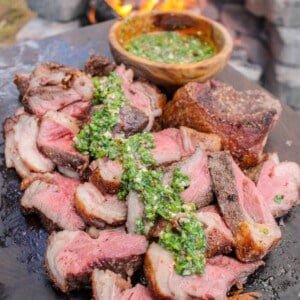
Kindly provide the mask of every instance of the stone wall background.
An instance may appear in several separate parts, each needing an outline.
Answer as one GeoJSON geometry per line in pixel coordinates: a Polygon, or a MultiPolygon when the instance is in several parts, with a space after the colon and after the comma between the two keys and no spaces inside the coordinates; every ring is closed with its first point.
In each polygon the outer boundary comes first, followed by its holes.
{"type": "MultiPolygon", "coordinates": [[[[198,0],[199,6],[194,9],[194,13],[200,13],[221,23],[227,27],[234,40],[235,46],[229,64],[249,78],[263,85],[273,93],[283,102],[300,111],[300,59],[298,55],[300,47],[300,0],[198,0]]],[[[28,39],[37,39],[74,29],[86,24],[86,18],[89,4],[89,0],[27,0],[28,6],[39,15],[32,20],[18,33],[17,38],[20,41],[28,39]]],[[[103,0],[90,0],[99,7],[100,13],[103,12],[103,19],[114,14],[104,13],[107,7],[103,0]]]]}

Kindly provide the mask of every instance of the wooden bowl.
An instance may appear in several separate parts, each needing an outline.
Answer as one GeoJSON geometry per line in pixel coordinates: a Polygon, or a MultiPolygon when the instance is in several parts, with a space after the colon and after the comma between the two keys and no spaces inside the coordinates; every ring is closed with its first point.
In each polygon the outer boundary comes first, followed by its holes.
{"type": "Polygon", "coordinates": [[[159,85],[166,86],[175,86],[182,85],[191,81],[205,81],[211,78],[223,69],[231,53],[233,45],[232,38],[226,29],[218,23],[204,17],[185,12],[152,12],[148,13],[136,14],[130,17],[117,22],[111,28],[109,34],[109,42],[112,53],[115,60],[118,64],[123,63],[129,68],[132,68],[136,76],[145,78],[159,85]],[[147,32],[156,32],[158,31],[176,31],[185,34],[199,34],[207,40],[211,40],[216,48],[216,54],[210,58],[194,63],[182,63],[171,64],[151,61],[134,55],[124,49],[129,40],[147,32]]]}

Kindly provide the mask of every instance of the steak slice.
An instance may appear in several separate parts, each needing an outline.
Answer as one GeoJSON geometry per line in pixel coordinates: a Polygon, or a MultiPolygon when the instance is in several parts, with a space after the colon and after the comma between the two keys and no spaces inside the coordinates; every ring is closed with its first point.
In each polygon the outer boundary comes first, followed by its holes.
{"type": "Polygon", "coordinates": [[[214,189],[222,214],[226,223],[234,235],[236,252],[237,257],[242,261],[254,261],[262,258],[277,244],[281,237],[281,232],[263,198],[253,182],[247,178],[236,164],[228,152],[217,152],[210,154],[209,167],[213,183],[214,189]]]}
{"type": "Polygon", "coordinates": [[[167,184],[171,184],[175,168],[179,168],[182,173],[189,176],[190,180],[190,185],[180,194],[186,203],[191,202],[195,203],[196,207],[199,208],[206,206],[212,202],[213,198],[212,188],[212,184],[210,176],[208,169],[208,163],[207,154],[199,148],[198,148],[195,153],[186,159],[178,163],[172,165],[168,172],[164,176],[163,182],[167,184]]]}
{"type": "Polygon", "coordinates": [[[79,131],[79,124],[78,120],[62,112],[52,111],[48,111],[42,118],[39,133],[37,139],[38,146],[42,152],[56,164],[59,166],[73,170],[80,173],[86,168],[89,159],[88,156],[80,154],[73,146],[73,139],[79,131]]]}
{"type": "Polygon", "coordinates": [[[17,141],[15,137],[15,126],[19,120],[20,115],[25,112],[22,109],[20,112],[19,108],[16,113],[12,116],[6,119],[3,126],[4,127],[5,149],[5,163],[7,168],[15,168],[20,177],[24,178],[30,174],[30,170],[25,164],[21,158],[18,149],[18,145],[17,141]]]}
{"type": "Polygon", "coordinates": [[[96,76],[100,77],[104,76],[108,76],[110,72],[111,72],[116,68],[116,64],[113,61],[106,57],[101,55],[95,54],[90,56],[89,60],[85,63],[84,68],[85,73],[86,73],[92,76],[92,77],[96,76]]]}
{"type": "Polygon", "coordinates": [[[100,158],[92,162],[89,167],[92,173],[90,177],[90,181],[103,193],[108,193],[115,194],[120,190],[121,186],[121,179],[123,171],[123,167],[121,163],[117,160],[111,160],[105,157],[106,158],[100,158]]]}
{"type": "Polygon", "coordinates": [[[260,266],[264,265],[263,261],[259,261],[251,263],[242,263],[233,258],[222,256],[217,256],[207,260],[205,271],[204,275],[199,275],[181,276],[177,274],[174,268],[175,263],[171,254],[156,243],[152,243],[147,251],[145,260],[144,269],[150,291],[159,299],[204,299],[225,300],[227,292],[235,285],[240,288],[250,274],[254,273],[260,266]]]}
{"type": "Polygon", "coordinates": [[[206,239],[206,256],[211,257],[222,254],[227,254],[231,252],[233,248],[234,241],[233,236],[231,232],[225,223],[220,214],[219,208],[215,206],[211,205],[203,208],[198,211],[196,215],[198,219],[203,225],[205,233],[206,239]]]}
{"type": "Polygon", "coordinates": [[[39,128],[38,125],[38,119],[34,116],[26,114],[20,115],[18,120],[14,127],[15,136],[15,140],[20,157],[26,167],[31,171],[44,173],[47,172],[51,172],[55,167],[54,163],[40,152],[37,146],[37,140],[39,128]]]}
{"type": "Polygon", "coordinates": [[[28,88],[22,100],[25,107],[28,111],[35,114],[40,117],[50,110],[59,111],[72,104],[79,102],[87,102],[89,103],[93,96],[94,87],[91,78],[77,69],[59,64],[48,62],[46,62],[37,67],[30,76],[28,88]]]}
{"type": "Polygon", "coordinates": [[[118,274],[114,273],[109,270],[104,271],[102,270],[94,270],[92,274],[92,280],[93,298],[96,300],[110,299],[111,300],[149,300],[153,299],[148,289],[140,284],[138,284],[132,288],[130,282],[125,280],[118,274]]]}
{"type": "Polygon", "coordinates": [[[257,188],[264,198],[271,212],[274,217],[279,217],[283,215],[289,211],[292,207],[296,205],[299,199],[300,179],[300,169],[298,164],[294,162],[279,162],[278,158],[273,155],[265,162],[264,162],[259,175],[257,183],[257,188]]]}
{"type": "Polygon", "coordinates": [[[173,98],[166,106],[163,113],[163,122],[166,127],[172,127],[187,126],[196,130],[205,132],[214,133],[220,136],[224,148],[230,151],[233,157],[239,161],[242,166],[247,167],[255,165],[261,160],[263,149],[270,131],[274,126],[278,119],[281,112],[281,106],[278,100],[275,99],[265,92],[258,90],[239,92],[224,83],[212,80],[204,83],[191,82],[178,89],[173,98]]]}
{"type": "Polygon", "coordinates": [[[77,187],[75,195],[75,204],[77,211],[80,215],[89,225],[93,225],[96,227],[103,227],[107,224],[113,226],[125,224],[127,213],[126,205],[124,201],[118,200],[117,195],[108,195],[110,194],[103,195],[92,183],[86,182],[77,187]]]}
{"type": "Polygon", "coordinates": [[[126,226],[127,232],[131,233],[135,233],[136,232],[136,228],[135,223],[136,225],[136,220],[142,218],[144,214],[144,202],[139,199],[139,195],[138,193],[134,191],[130,191],[126,198],[127,208],[127,215],[126,226]]]}
{"type": "Polygon", "coordinates": [[[117,273],[131,276],[136,269],[141,265],[142,261],[141,257],[146,251],[148,243],[144,236],[139,235],[127,234],[122,230],[106,230],[100,231],[98,239],[93,239],[86,233],[82,231],[71,231],[65,230],[57,233],[53,232],[48,240],[48,244],[45,256],[47,272],[54,283],[61,291],[66,292],[77,288],[83,284],[87,284],[93,269],[109,269],[117,273]]]}
{"type": "Polygon", "coordinates": [[[32,175],[22,183],[22,188],[28,186],[20,202],[21,206],[25,213],[35,213],[39,214],[44,225],[48,231],[59,229],[77,230],[82,229],[86,226],[83,221],[76,213],[74,203],[74,196],[76,189],[80,182],[76,180],[64,177],[57,173],[52,174],[48,173],[43,175],[32,175]]]}
{"type": "Polygon", "coordinates": [[[18,73],[15,75],[14,82],[18,89],[21,96],[23,96],[26,92],[29,86],[30,74],[26,73],[18,73]]]}

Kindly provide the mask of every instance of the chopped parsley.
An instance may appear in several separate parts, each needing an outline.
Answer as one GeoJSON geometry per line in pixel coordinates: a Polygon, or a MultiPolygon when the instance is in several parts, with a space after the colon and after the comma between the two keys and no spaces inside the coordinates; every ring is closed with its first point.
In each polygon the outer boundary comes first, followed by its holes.
{"type": "Polygon", "coordinates": [[[112,133],[113,127],[118,124],[120,111],[123,105],[128,103],[121,88],[122,81],[113,71],[109,76],[94,80],[95,89],[93,105],[102,104],[100,108],[94,112],[89,123],[84,126],[74,140],[74,145],[79,152],[90,155],[94,158],[100,158],[106,156],[113,160],[118,159],[123,163],[123,172],[121,180],[122,188],[118,195],[120,200],[124,200],[131,190],[136,191],[144,205],[144,216],[135,220],[136,233],[145,234],[145,228],[153,225],[161,218],[169,222],[169,226],[160,235],[158,243],[172,253],[176,264],[175,268],[178,273],[182,275],[200,274],[204,272],[206,245],[205,235],[201,222],[197,220],[195,213],[196,209],[193,203],[185,204],[183,198],[179,195],[190,183],[189,177],[181,173],[178,167],[174,169],[172,183],[168,185],[162,183],[163,173],[162,169],[157,167],[151,151],[154,147],[154,136],[149,133],[138,133],[127,138],[116,138],[112,133]]]}
{"type": "Polygon", "coordinates": [[[283,199],[283,195],[281,195],[277,194],[276,196],[275,194],[274,201],[275,203],[280,204],[281,203],[283,199]]]}

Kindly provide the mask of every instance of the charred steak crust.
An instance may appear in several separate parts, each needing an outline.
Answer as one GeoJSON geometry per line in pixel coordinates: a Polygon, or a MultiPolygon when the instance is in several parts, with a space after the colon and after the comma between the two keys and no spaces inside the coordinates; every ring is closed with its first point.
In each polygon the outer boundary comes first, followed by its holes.
{"type": "Polygon", "coordinates": [[[90,74],[92,77],[97,76],[99,77],[106,76],[116,68],[116,64],[113,61],[106,57],[101,55],[98,55],[94,54],[96,55],[91,55],[91,56],[87,62],[85,63],[84,68],[85,73],[90,74]]]}
{"type": "Polygon", "coordinates": [[[234,158],[238,160],[242,166],[252,166],[256,164],[261,160],[262,152],[264,146],[269,132],[275,124],[281,111],[281,107],[280,103],[265,92],[257,90],[243,92],[239,92],[224,83],[216,81],[210,81],[203,84],[195,82],[189,83],[177,90],[172,100],[167,104],[163,113],[163,120],[164,126],[173,126],[178,127],[182,125],[190,127],[200,131],[208,132],[218,134],[221,138],[224,148],[230,151],[234,158]]]}

